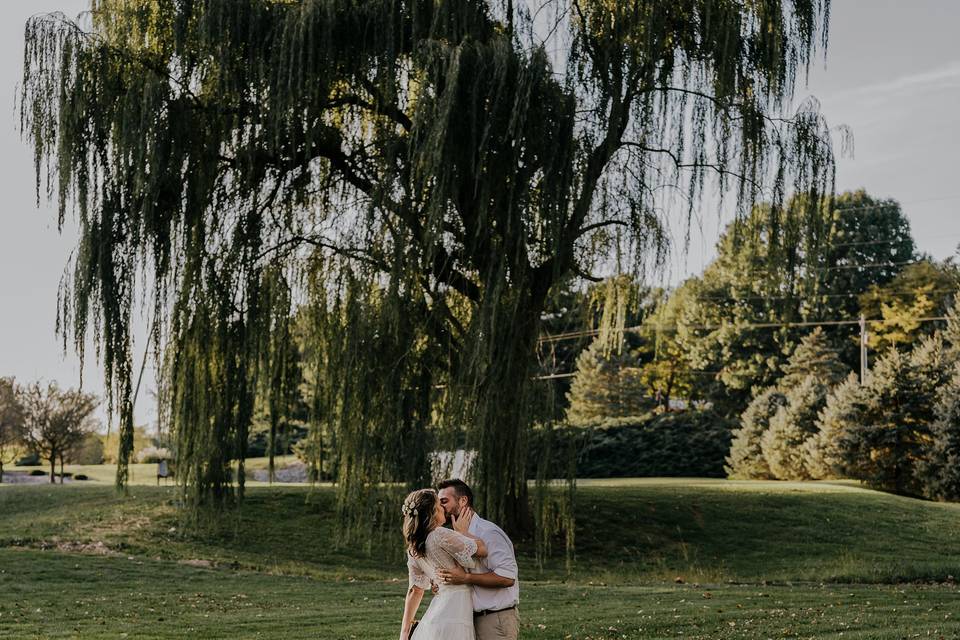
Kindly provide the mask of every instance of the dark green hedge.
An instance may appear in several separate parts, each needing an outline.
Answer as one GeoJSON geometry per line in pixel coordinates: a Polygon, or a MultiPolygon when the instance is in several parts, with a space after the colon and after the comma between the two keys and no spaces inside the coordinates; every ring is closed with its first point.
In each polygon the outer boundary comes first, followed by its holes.
{"type": "Polygon", "coordinates": [[[528,470],[530,477],[536,477],[538,472],[553,478],[565,477],[571,464],[575,464],[577,478],[619,477],[725,477],[724,460],[729,451],[734,423],[709,410],[703,411],[690,410],[659,415],[607,420],[593,427],[559,426],[551,430],[537,429],[531,442],[528,470]]]}

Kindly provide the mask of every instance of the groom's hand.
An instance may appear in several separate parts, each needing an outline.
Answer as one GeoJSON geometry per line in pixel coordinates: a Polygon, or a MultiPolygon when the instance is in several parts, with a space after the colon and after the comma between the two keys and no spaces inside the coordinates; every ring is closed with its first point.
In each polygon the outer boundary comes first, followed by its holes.
{"type": "Polygon", "coordinates": [[[438,569],[437,574],[443,584],[454,585],[459,585],[468,584],[468,575],[462,568],[457,567],[452,569],[438,569]]]}

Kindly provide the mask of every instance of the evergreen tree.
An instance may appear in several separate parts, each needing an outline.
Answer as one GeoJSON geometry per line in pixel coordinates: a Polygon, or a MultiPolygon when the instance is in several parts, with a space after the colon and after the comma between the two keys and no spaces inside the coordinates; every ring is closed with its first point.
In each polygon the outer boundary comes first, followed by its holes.
{"type": "Polygon", "coordinates": [[[739,428],[734,431],[730,450],[725,468],[730,479],[768,479],[773,478],[771,470],[762,453],[762,439],[769,427],[771,420],[786,402],[786,397],[776,387],[770,387],[757,394],[742,415],[739,428]]]}
{"type": "Polygon", "coordinates": [[[865,411],[865,392],[857,375],[851,372],[844,381],[833,388],[827,395],[824,407],[819,415],[817,432],[815,436],[807,440],[804,447],[805,465],[813,477],[819,479],[843,477],[845,470],[840,450],[840,440],[848,425],[854,424],[865,411]]]}
{"type": "Polygon", "coordinates": [[[918,465],[918,472],[924,487],[924,494],[931,499],[950,501],[960,501],[960,364],[955,364],[949,380],[939,391],[934,421],[931,428],[930,440],[925,449],[925,454],[918,465]]]}
{"type": "Polygon", "coordinates": [[[948,358],[953,362],[960,361],[960,294],[955,293],[948,306],[946,315],[947,319],[944,328],[941,333],[948,354],[948,358]]]}
{"type": "Polygon", "coordinates": [[[646,393],[646,387],[641,377],[641,370],[627,349],[606,354],[602,341],[597,339],[577,358],[577,372],[568,395],[569,405],[567,419],[571,424],[579,426],[595,425],[607,419],[639,416],[649,411],[653,405],[646,393]]]}
{"type": "Polygon", "coordinates": [[[689,404],[703,396],[702,377],[691,371],[692,366],[687,357],[689,350],[683,342],[677,329],[679,314],[691,295],[691,286],[684,284],[667,296],[665,291],[658,291],[658,299],[652,311],[645,319],[645,323],[641,336],[643,341],[637,351],[641,364],[641,378],[648,389],[649,396],[657,400],[661,409],[665,412],[670,410],[672,397],[684,398],[689,404]]]}
{"type": "Polygon", "coordinates": [[[817,327],[814,331],[805,336],[797,346],[784,366],[782,378],[778,381],[778,385],[784,393],[797,386],[803,384],[806,379],[812,377],[819,380],[821,384],[830,387],[840,382],[849,372],[849,368],[842,363],[834,347],[821,328],[817,327]]]}
{"type": "Polygon", "coordinates": [[[742,417],[740,431],[735,433],[728,465],[733,477],[769,477],[781,479],[801,479],[812,477],[804,453],[807,443],[817,432],[816,422],[818,413],[825,403],[828,390],[841,379],[846,369],[819,327],[801,340],[784,366],[784,374],[777,384],[768,388],[755,397],[742,417]]]}
{"type": "Polygon", "coordinates": [[[908,355],[892,349],[878,360],[865,385],[863,410],[847,417],[847,421],[835,431],[841,464],[846,476],[862,480],[873,487],[906,495],[919,496],[925,494],[919,468],[927,452],[940,388],[947,382],[952,371],[948,364],[941,337],[937,334],[920,343],[908,355]]]}
{"type": "Polygon", "coordinates": [[[770,421],[769,427],[761,437],[760,454],[769,467],[772,476],[780,480],[806,480],[814,477],[812,471],[809,467],[805,453],[808,442],[815,437],[818,431],[817,421],[818,413],[825,403],[828,387],[817,377],[809,375],[799,383],[789,388],[785,388],[785,404],[779,408],[770,421]]]}

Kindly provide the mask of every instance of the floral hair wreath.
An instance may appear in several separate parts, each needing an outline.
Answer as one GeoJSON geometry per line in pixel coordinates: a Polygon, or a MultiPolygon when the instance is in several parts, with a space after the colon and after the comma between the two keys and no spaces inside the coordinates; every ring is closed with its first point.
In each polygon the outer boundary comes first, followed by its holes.
{"type": "Polygon", "coordinates": [[[418,515],[418,509],[410,503],[405,502],[402,506],[401,511],[404,516],[413,517],[418,515]]]}

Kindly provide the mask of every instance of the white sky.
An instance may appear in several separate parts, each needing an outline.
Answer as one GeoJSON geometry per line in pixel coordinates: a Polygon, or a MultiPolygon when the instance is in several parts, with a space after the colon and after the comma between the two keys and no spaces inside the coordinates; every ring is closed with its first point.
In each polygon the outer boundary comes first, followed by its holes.
{"type": "MultiPolygon", "coordinates": [[[[797,97],[816,96],[831,124],[847,124],[853,129],[856,150],[854,158],[838,162],[837,190],[865,188],[871,195],[898,199],[910,221],[919,249],[941,259],[953,255],[960,241],[960,186],[956,154],[960,147],[960,39],[955,34],[960,21],[960,0],[833,0],[830,43],[826,66],[821,55],[811,74],[809,86],[798,90],[797,97]]],[[[57,233],[55,212],[44,202],[37,210],[34,198],[34,175],[30,150],[19,138],[13,98],[22,72],[23,25],[31,14],[60,10],[73,17],[87,6],[87,0],[4,0],[0,6],[0,104],[7,105],[7,117],[0,117],[0,190],[4,195],[0,226],[0,375],[14,375],[21,383],[39,379],[56,380],[63,386],[78,386],[81,372],[77,358],[70,353],[65,356],[54,333],[57,287],[77,235],[69,222],[62,235],[57,233]]],[[[712,257],[720,222],[730,216],[703,215],[703,226],[693,234],[689,255],[672,259],[671,279],[699,271],[712,257]]],[[[152,421],[155,414],[149,392],[153,387],[153,371],[148,367],[136,410],[137,423],[152,421]]],[[[83,375],[84,389],[102,394],[102,371],[90,357],[83,375]]],[[[137,344],[137,367],[143,346],[142,338],[137,344]]]]}

